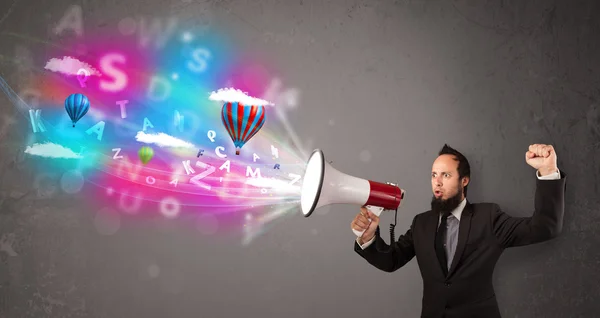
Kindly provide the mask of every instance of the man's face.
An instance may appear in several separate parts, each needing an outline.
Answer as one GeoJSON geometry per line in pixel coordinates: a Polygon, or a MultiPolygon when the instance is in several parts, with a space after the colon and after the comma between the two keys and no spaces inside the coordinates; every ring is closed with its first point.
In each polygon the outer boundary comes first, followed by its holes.
{"type": "Polygon", "coordinates": [[[433,196],[432,201],[432,209],[438,208],[443,210],[448,209],[454,209],[464,198],[463,192],[464,186],[468,184],[468,179],[462,180],[459,179],[458,166],[458,161],[456,161],[452,155],[440,155],[434,162],[432,167],[431,180],[433,196]]]}

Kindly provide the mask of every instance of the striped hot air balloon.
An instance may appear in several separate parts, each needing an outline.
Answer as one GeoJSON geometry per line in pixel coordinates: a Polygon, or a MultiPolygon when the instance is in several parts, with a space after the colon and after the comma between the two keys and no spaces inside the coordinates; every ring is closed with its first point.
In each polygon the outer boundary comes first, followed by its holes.
{"type": "Polygon", "coordinates": [[[147,146],[144,146],[140,148],[138,152],[138,155],[140,159],[144,165],[148,163],[152,158],[154,154],[153,150],[151,147],[147,146]]]}
{"type": "Polygon", "coordinates": [[[241,149],[247,141],[249,141],[262,127],[265,121],[266,115],[264,106],[250,105],[244,105],[238,102],[227,102],[223,105],[222,112],[222,121],[236,148],[236,155],[239,155],[241,149]]]}
{"type": "Polygon", "coordinates": [[[64,103],[65,109],[67,113],[72,121],[73,127],[75,127],[75,124],[88,112],[90,105],[88,98],[84,95],[79,93],[75,93],[70,95],[66,98],[64,103]]]}

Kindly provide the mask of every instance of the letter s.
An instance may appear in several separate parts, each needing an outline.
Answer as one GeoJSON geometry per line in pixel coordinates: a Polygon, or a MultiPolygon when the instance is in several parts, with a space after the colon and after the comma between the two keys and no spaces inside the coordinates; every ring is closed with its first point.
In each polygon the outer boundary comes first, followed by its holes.
{"type": "Polygon", "coordinates": [[[117,92],[123,90],[127,85],[128,78],[126,74],[119,69],[114,66],[115,62],[116,63],[124,64],[126,60],[125,56],[121,54],[117,53],[111,53],[103,56],[100,60],[100,68],[102,73],[111,77],[115,80],[111,82],[100,79],[100,88],[105,91],[113,92],[117,92]]]}
{"type": "Polygon", "coordinates": [[[199,73],[205,71],[208,65],[207,66],[207,61],[211,56],[210,52],[208,50],[201,48],[197,48],[192,53],[194,61],[198,63],[196,64],[195,65],[192,61],[188,62],[188,68],[194,72],[199,73]]]}

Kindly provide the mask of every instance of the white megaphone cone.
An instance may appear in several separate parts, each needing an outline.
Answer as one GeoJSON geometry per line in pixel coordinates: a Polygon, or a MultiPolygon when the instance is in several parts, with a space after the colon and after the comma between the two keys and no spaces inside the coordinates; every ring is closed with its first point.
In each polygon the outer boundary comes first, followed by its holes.
{"type": "MultiPolygon", "coordinates": [[[[404,197],[405,191],[394,184],[390,183],[381,183],[359,178],[342,173],[331,166],[325,159],[323,153],[320,149],[315,149],[311,155],[306,166],[301,193],[301,209],[304,216],[307,217],[311,215],[313,211],[323,206],[331,204],[353,204],[361,206],[365,206],[371,211],[378,216],[384,210],[396,210],[399,206],[404,197]]],[[[353,230],[356,235],[360,237],[364,231],[353,230]]]]}

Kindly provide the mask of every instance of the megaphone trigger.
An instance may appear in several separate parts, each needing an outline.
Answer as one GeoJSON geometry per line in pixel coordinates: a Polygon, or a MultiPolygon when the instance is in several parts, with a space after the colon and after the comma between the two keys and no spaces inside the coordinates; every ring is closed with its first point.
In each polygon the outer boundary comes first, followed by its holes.
{"type": "Polygon", "coordinates": [[[368,210],[374,214],[379,217],[384,209],[383,207],[379,207],[368,205],[366,206],[365,206],[368,210]]]}
{"type": "MultiPolygon", "coordinates": [[[[368,205],[364,205],[364,207],[374,214],[379,217],[384,209],[385,208],[368,205]]],[[[358,237],[362,237],[362,233],[363,235],[365,231],[358,231],[353,229],[354,234],[358,236],[358,237]]],[[[369,226],[372,221],[369,217],[369,226]]]]}

